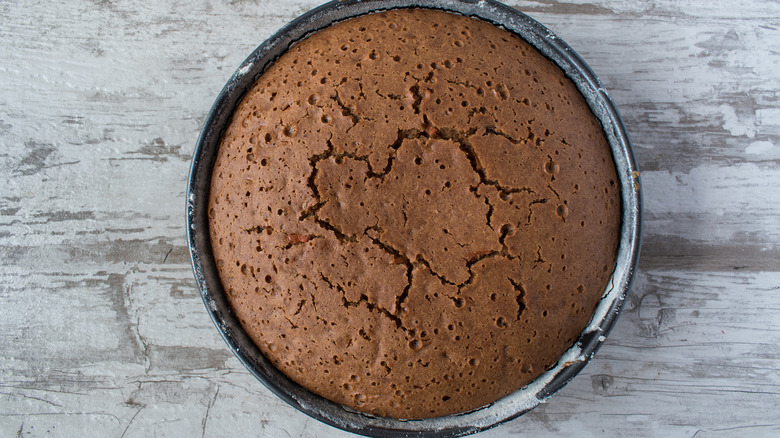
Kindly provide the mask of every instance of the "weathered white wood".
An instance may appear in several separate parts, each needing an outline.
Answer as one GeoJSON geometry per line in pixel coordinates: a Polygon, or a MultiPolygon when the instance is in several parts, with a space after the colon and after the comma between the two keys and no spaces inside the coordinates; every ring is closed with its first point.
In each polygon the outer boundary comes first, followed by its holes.
{"type": "MultiPolygon", "coordinates": [[[[348,436],[289,408],[255,380],[228,351],[205,312],[192,280],[184,235],[184,190],[193,147],[205,115],[224,82],[252,49],[290,19],[320,3],[312,0],[275,1],[0,1],[0,436],[348,436]]],[[[518,434],[533,436],[780,436],[780,91],[780,3],[766,0],[718,1],[541,0],[508,2],[544,23],[576,49],[596,71],[620,109],[636,149],[645,193],[645,239],[639,274],[620,321],[591,364],[556,396],[529,414],[480,436],[494,437],[518,434]]]]}

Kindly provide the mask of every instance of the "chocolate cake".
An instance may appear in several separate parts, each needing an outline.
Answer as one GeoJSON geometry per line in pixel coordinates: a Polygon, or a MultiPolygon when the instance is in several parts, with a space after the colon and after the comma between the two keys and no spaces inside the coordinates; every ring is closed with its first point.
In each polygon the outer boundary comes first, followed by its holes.
{"type": "Polygon", "coordinates": [[[401,9],[361,16],[332,25],[296,43],[267,69],[239,104],[221,142],[211,181],[209,215],[212,246],[222,282],[236,316],[264,355],[282,372],[314,393],[353,409],[394,418],[425,418],[474,410],[524,386],[555,364],[587,325],[612,273],[619,236],[620,199],[614,162],[601,127],[572,82],[556,66],[518,36],[481,20],[435,10],[401,9]]]}

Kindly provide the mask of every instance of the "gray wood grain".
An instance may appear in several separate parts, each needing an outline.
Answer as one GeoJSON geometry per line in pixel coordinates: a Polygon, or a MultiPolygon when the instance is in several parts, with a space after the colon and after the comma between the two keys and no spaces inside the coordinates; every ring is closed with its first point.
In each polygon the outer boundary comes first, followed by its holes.
{"type": "MultiPolygon", "coordinates": [[[[1,436],[291,436],[348,436],[287,407],[254,379],[229,352],[205,312],[192,279],[184,234],[184,189],[194,144],[205,115],[225,81],[254,47],[295,16],[317,5],[317,1],[216,0],[143,2],[135,0],[46,2],[0,0],[0,425],[1,436]]],[[[637,153],[645,196],[645,234],[640,270],[625,310],[610,337],[586,370],[554,397],[529,414],[479,436],[686,436],[691,437],[780,436],[780,90],[780,2],[766,0],[716,1],[541,0],[508,2],[544,23],[576,49],[601,78],[622,113],[637,153]]]]}

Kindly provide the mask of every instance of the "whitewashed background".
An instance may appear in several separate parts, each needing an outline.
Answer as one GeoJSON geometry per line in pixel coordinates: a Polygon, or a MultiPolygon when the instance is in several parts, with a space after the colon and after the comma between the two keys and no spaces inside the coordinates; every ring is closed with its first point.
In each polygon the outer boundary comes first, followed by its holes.
{"type": "MultiPolygon", "coordinates": [[[[217,436],[309,437],[350,435],[310,419],[281,402],[252,377],[230,353],[209,320],[192,279],[185,239],[184,196],[188,168],[199,129],[218,91],[243,59],[280,26],[319,3],[311,0],[77,1],[0,0],[0,436],[37,437],[41,436],[174,437],[217,436]]],[[[525,416],[478,436],[676,436],[685,437],[780,436],[780,50],[780,2],[768,0],[541,0],[508,2],[547,25],[577,50],[600,76],[623,115],[637,154],[645,196],[645,234],[639,273],[624,312],[606,343],[585,371],[548,402],[525,416]]]]}

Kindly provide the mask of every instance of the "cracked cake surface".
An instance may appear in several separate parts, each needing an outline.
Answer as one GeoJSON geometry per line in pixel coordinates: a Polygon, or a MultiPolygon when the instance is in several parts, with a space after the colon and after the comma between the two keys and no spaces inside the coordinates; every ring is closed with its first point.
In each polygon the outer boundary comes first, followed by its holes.
{"type": "Polygon", "coordinates": [[[212,246],[222,282],[234,312],[262,353],[292,380],[328,399],[360,411],[399,418],[425,418],[473,410],[521,388],[552,366],[586,326],[611,276],[619,237],[620,199],[614,163],[601,127],[572,82],[557,67],[519,37],[481,20],[433,10],[402,9],[361,16],[330,26],[295,44],[263,73],[238,106],[220,144],[211,179],[209,218],[212,246]]]}

